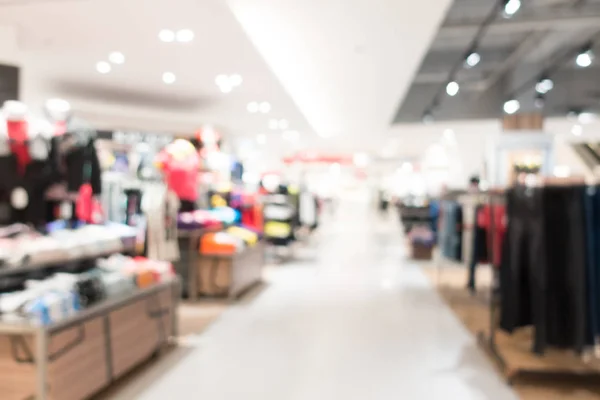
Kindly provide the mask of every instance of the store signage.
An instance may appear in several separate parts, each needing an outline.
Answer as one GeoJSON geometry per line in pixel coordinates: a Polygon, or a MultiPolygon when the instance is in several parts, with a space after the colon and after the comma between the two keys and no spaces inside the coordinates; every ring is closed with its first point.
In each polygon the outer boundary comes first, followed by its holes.
{"type": "Polygon", "coordinates": [[[98,137],[102,139],[108,139],[121,144],[127,144],[132,145],[144,142],[152,146],[163,147],[172,142],[174,139],[173,135],[162,133],[135,131],[126,131],[119,130],[115,131],[98,131],[98,137]]]}
{"type": "Polygon", "coordinates": [[[287,164],[298,163],[336,163],[346,165],[353,164],[353,158],[352,156],[336,154],[328,154],[312,152],[300,152],[291,156],[283,158],[283,162],[287,164]]]}

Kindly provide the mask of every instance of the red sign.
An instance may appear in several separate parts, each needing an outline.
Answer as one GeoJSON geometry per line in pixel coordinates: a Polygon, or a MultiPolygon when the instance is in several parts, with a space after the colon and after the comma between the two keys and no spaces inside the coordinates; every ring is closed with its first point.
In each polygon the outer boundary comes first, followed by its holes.
{"type": "Polygon", "coordinates": [[[353,157],[348,155],[332,154],[328,154],[313,152],[299,152],[294,155],[283,158],[283,162],[287,164],[300,163],[336,163],[344,165],[348,165],[353,164],[353,157]]]}

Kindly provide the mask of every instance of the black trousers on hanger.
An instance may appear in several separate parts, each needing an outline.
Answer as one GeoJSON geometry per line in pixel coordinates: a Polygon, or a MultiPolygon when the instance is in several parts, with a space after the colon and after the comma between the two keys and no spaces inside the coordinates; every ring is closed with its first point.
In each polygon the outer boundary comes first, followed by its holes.
{"type": "Polygon", "coordinates": [[[519,327],[533,324],[535,328],[534,351],[541,354],[547,346],[571,348],[579,352],[583,351],[588,335],[588,315],[586,273],[586,242],[583,200],[584,186],[571,186],[569,187],[518,188],[509,192],[507,196],[507,210],[509,222],[501,270],[501,327],[509,332],[519,327]]]}
{"type": "MultiPolygon", "coordinates": [[[[517,328],[529,325],[543,325],[543,307],[541,300],[544,289],[543,284],[542,269],[538,266],[545,264],[543,247],[544,239],[544,232],[542,224],[543,211],[540,193],[530,189],[516,188],[506,194],[506,210],[508,222],[502,257],[500,276],[501,306],[501,327],[508,332],[512,332],[517,328]]],[[[536,343],[541,338],[535,338],[536,343]]]]}
{"type": "Polygon", "coordinates": [[[547,344],[563,348],[572,348],[578,352],[582,352],[586,343],[588,328],[587,280],[586,231],[583,197],[586,189],[583,185],[569,187],[547,187],[543,190],[545,206],[546,248],[546,271],[547,287],[546,304],[548,312],[546,323],[547,344]]]}

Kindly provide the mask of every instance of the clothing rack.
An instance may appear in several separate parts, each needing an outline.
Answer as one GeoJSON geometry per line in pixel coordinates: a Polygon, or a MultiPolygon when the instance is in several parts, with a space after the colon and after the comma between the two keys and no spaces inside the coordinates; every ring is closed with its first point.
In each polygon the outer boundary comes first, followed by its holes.
{"type": "MultiPolygon", "coordinates": [[[[500,367],[503,373],[507,375],[507,382],[512,385],[515,374],[506,373],[507,365],[504,357],[497,347],[496,338],[498,325],[499,297],[499,282],[498,271],[494,269],[493,279],[488,303],[490,319],[489,322],[489,335],[484,331],[480,331],[478,335],[478,340],[480,344],[487,352],[491,354],[500,367]]],[[[505,198],[503,193],[487,194],[487,203],[492,206],[501,202],[505,202],[505,198]]],[[[495,216],[492,211],[490,214],[490,231],[494,233],[496,226],[495,216]]],[[[492,245],[489,250],[489,258],[493,260],[494,254],[494,246],[492,245]]]]}
{"type": "MultiPolygon", "coordinates": [[[[600,375],[600,371],[589,370],[571,369],[561,367],[557,368],[530,368],[510,365],[497,343],[497,335],[500,324],[500,301],[499,270],[494,267],[494,277],[489,298],[489,332],[484,331],[480,331],[477,336],[479,345],[490,355],[491,355],[500,368],[509,385],[513,385],[518,378],[541,379],[566,382],[581,381],[593,383],[598,382],[600,375]]],[[[538,183],[538,186],[554,186],[574,184],[581,184],[580,180],[567,179],[563,181],[549,180],[544,180],[538,183]]],[[[504,193],[490,193],[488,198],[490,206],[506,203],[506,198],[504,193]]],[[[491,231],[495,232],[496,225],[502,221],[495,221],[494,213],[492,211],[490,221],[491,231]]],[[[489,256],[493,259],[494,255],[494,247],[492,243],[489,256]]]]}
{"type": "MultiPolygon", "coordinates": [[[[438,241],[438,249],[436,259],[436,285],[439,286],[441,277],[442,265],[446,261],[451,261],[445,257],[441,248],[438,241]]],[[[439,202],[446,201],[451,201],[458,202],[459,198],[469,193],[465,190],[450,190],[439,197],[439,202]]],[[[440,211],[441,209],[441,203],[440,205],[440,211]]],[[[439,237],[435,240],[439,240],[439,237]]],[[[439,236],[439,229],[438,234],[439,236]]]]}

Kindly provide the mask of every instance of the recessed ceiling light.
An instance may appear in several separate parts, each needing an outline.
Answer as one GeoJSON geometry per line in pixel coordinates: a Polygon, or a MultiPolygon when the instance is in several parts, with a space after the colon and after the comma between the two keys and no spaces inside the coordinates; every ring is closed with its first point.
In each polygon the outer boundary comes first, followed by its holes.
{"type": "Polygon", "coordinates": [[[592,51],[588,49],[583,51],[579,54],[577,55],[576,59],[576,63],[579,67],[584,68],[590,67],[593,61],[593,55],[592,51]]]}
{"type": "Polygon", "coordinates": [[[194,35],[195,36],[193,31],[189,29],[182,29],[176,32],[176,39],[178,42],[185,43],[190,42],[194,39],[194,35]]]}
{"type": "Polygon", "coordinates": [[[466,58],[465,61],[465,65],[469,68],[476,67],[474,66],[478,65],[481,60],[481,56],[478,52],[474,51],[475,52],[471,52],[466,58]]]}
{"type": "Polygon", "coordinates": [[[279,123],[276,119],[273,119],[269,120],[269,129],[274,130],[278,129],[279,125],[279,123]]]}
{"type": "Polygon", "coordinates": [[[106,74],[110,72],[111,70],[111,66],[108,62],[104,61],[103,61],[96,63],[96,68],[98,72],[102,74],[106,74]]]}
{"type": "Polygon", "coordinates": [[[520,108],[520,103],[517,99],[512,99],[505,102],[503,108],[505,113],[509,114],[513,114],[517,112],[520,108]]]}
{"type": "Polygon", "coordinates": [[[588,124],[592,122],[596,119],[596,114],[595,114],[591,112],[581,112],[580,114],[579,112],[578,118],[579,122],[583,124],[588,124]]]}
{"type": "Polygon", "coordinates": [[[519,9],[520,9],[521,5],[521,1],[519,0],[509,0],[505,2],[504,10],[503,14],[505,18],[509,18],[516,14],[519,9]]]}
{"type": "Polygon", "coordinates": [[[232,89],[231,85],[227,84],[223,85],[220,85],[219,87],[222,93],[229,93],[233,90],[232,89]]]}
{"type": "Polygon", "coordinates": [[[161,41],[169,43],[174,41],[176,36],[174,32],[172,30],[166,29],[164,29],[159,32],[159,38],[161,41]]]}
{"type": "Polygon", "coordinates": [[[125,57],[123,53],[115,51],[115,52],[110,53],[109,57],[109,61],[114,64],[123,64],[125,61],[125,57]]]}
{"type": "Polygon", "coordinates": [[[270,112],[271,108],[271,107],[270,103],[266,102],[261,102],[259,108],[260,112],[265,114],[270,112]]]}
{"type": "Polygon", "coordinates": [[[573,126],[571,130],[571,133],[576,136],[580,136],[583,132],[583,128],[581,125],[577,124],[573,125],[573,126]]]}
{"type": "Polygon", "coordinates": [[[166,72],[162,74],[162,79],[165,84],[172,84],[176,81],[176,77],[174,73],[170,72],[166,72]]]}
{"type": "Polygon", "coordinates": [[[234,74],[229,77],[229,83],[232,87],[236,87],[241,85],[243,81],[242,76],[238,74],[234,74]]]}
{"type": "Polygon", "coordinates": [[[545,94],[552,90],[554,88],[554,84],[553,80],[547,77],[542,77],[536,84],[535,88],[537,92],[541,94],[545,94]]]}
{"type": "Polygon", "coordinates": [[[249,102],[247,106],[247,111],[251,113],[257,113],[259,110],[259,104],[256,102],[249,102]]]}
{"type": "Polygon", "coordinates": [[[460,88],[458,83],[454,81],[452,81],[447,84],[446,89],[447,94],[452,97],[457,95],[459,91],[460,88]]]}
{"type": "Polygon", "coordinates": [[[287,129],[289,126],[289,122],[287,120],[283,119],[282,119],[278,121],[278,127],[281,129],[287,129]]]}

